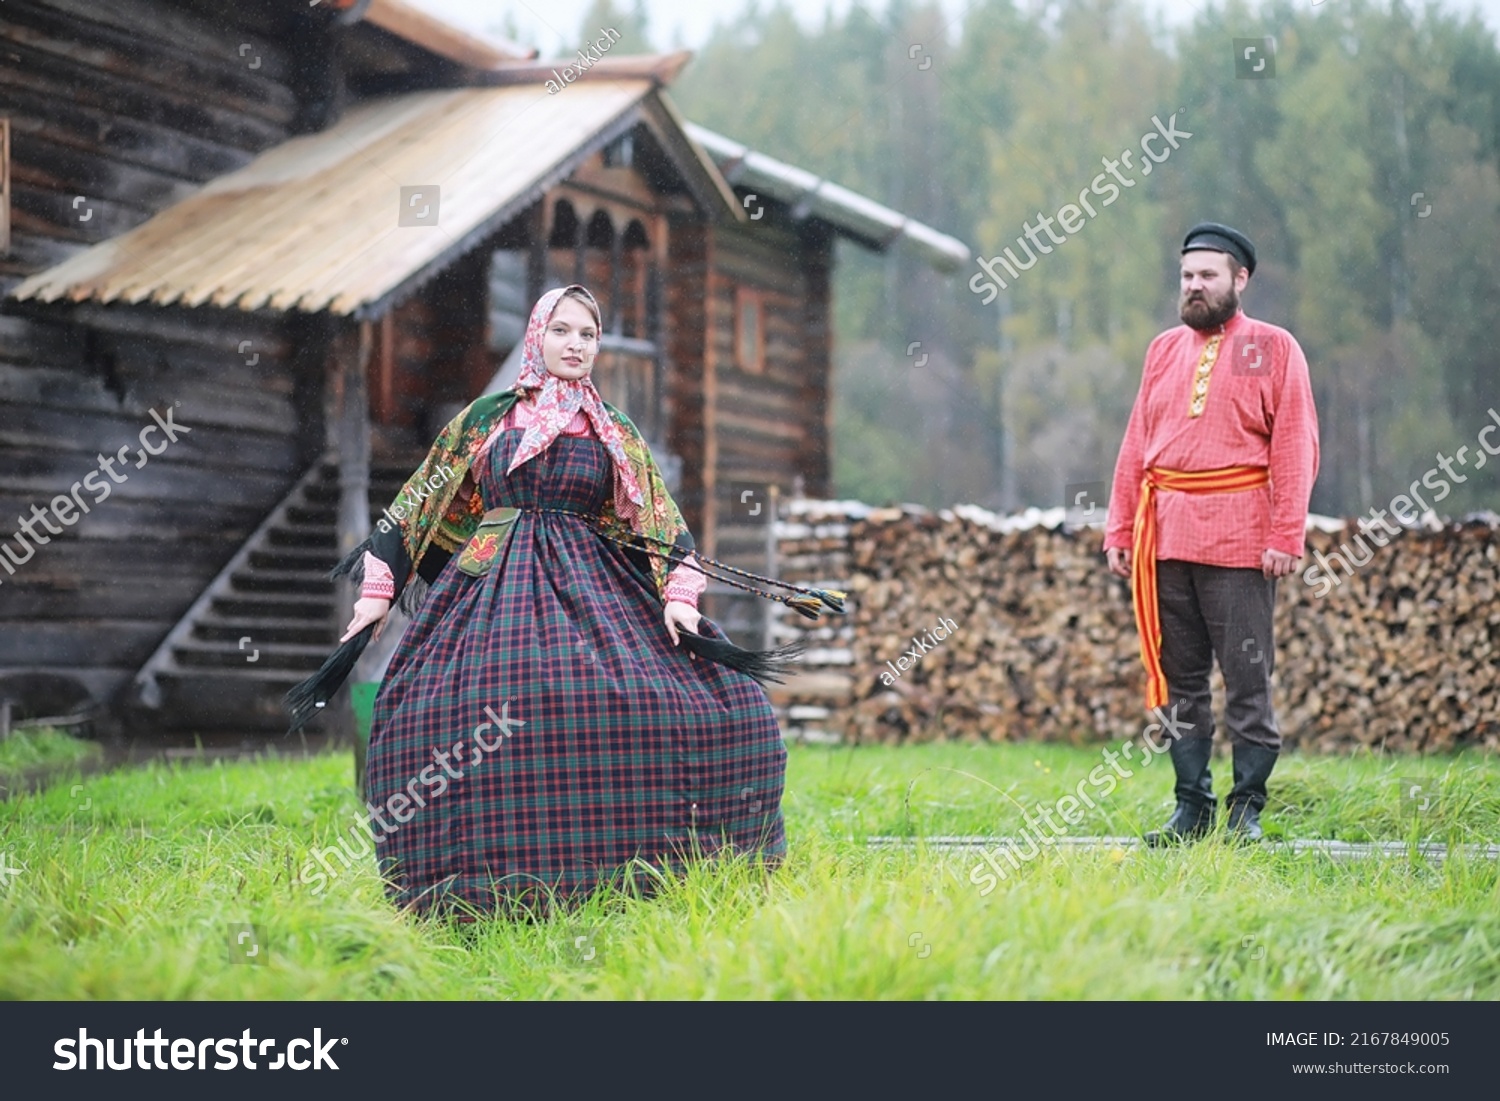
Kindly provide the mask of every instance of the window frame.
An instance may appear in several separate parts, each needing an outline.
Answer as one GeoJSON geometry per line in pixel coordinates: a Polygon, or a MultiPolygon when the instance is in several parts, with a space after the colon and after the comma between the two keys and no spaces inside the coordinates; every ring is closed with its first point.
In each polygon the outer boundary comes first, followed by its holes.
{"type": "Polygon", "coordinates": [[[759,375],[765,373],[766,361],[766,295],[764,291],[744,285],[737,285],[734,293],[733,356],[736,366],[744,372],[759,375]],[[745,335],[744,327],[746,307],[753,308],[755,330],[753,356],[748,361],[743,354],[745,335]]]}

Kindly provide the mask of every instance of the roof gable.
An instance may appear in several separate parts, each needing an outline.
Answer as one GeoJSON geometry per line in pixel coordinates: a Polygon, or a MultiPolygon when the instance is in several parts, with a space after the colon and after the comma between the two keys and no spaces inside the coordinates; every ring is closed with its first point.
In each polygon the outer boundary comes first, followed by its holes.
{"type": "Polygon", "coordinates": [[[680,131],[651,81],[594,79],[551,96],[536,85],[422,92],[372,101],[355,108],[331,129],[291,139],[129,231],[28,279],[12,292],[20,300],[176,305],[377,316],[493,233],[574,170],[582,160],[641,122],[662,143],[686,190],[714,213],[740,214],[725,183],[680,131]]]}

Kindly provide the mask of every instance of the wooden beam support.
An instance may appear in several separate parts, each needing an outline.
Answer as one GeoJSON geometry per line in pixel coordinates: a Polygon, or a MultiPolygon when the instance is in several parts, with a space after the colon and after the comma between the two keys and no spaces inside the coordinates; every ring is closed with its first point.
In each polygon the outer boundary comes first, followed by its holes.
{"type": "MultiPolygon", "coordinates": [[[[374,322],[358,322],[357,336],[346,331],[335,344],[332,397],[335,406],[330,422],[334,436],[332,443],[339,470],[339,500],[336,524],[338,555],[346,555],[368,536],[370,525],[369,507],[370,425],[367,374],[375,343],[374,322]]],[[[347,689],[329,703],[329,731],[355,741],[354,715],[347,689]]],[[[335,627],[340,635],[351,617],[357,595],[348,579],[338,582],[335,604],[335,627]]],[[[350,683],[358,683],[361,671],[357,666],[350,683]]]]}
{"type": "Polygon", "coordinates": [[[332,422],[335,434],[332,444],[339,463],[340,494],[337,527],[339,554],[346,554],[368,536],[370,523],[368,501],[370,453],[370,428],[367,374],[374,347],[374,321],[358,322],[357,342],[340,341],[335,354],[335,383],[333,396],[337,406],[332,422]]]}
{"type": "Polygon", "coordinates": [[[10,118],[0,118],[0,256],[8,254],[11,247],[11,219],[10,215],[11,199],[10,130],[10,118]]]}
{"type": "Polygon", "coordinates": [[[379,353],[377,361],[377,385],[375,399],[376,418],[381,424],[388,423],[395,413],[394,402],[394,311],[384,314],[379,323],[379,353]]]}
{"type": "Polygon", "coordinates": [[[545,289],[548,244],[550,229],[548,214],[549,202],[545,198],[533,206],[531,218],[531,232],[527,256],[527,303],[525,309],[529,312],[540,298],[545,289]]]}
{"type": "Polygon", "coordinates": [[[574,254],[573,274],[570,283],[583,285],[585,278],[586,225],[581,213],[575,220],[573,248],[574,254]]]}
{"type": "Polygon", "coordinates": [[[608,316],[602,319],[604,330],[617,335],[621,334],[622,311],[620,302],[622,281],[621,272],[625,226],[617,225],[611,235],[609,284],[608,297],[608,316]]]}
{"type": "Polygon", "coordinates": [[[666,368],[666,353],[664,337],[665,282],[660,271],[654,264],[648,270],[646,300],[643,304],[649,341],[654,345],[651,368],[650,399],[651,428],[653,441],[659,441],[663,447],[670,447],[671,400],[667,391],[666,368]]]}
{"type": "Polygon", "coordinates": [[[710,557],[718,557],[716,523],[717,501],[717,473],[719,458],[717,418],[718,396],[718,359],[713,334],[715,326],[714,316],[720,278],[715,269],[716,234],[706,232],[702,254],[705,277],[705,292],[700,314],[702,321],[702,411],[701,418],[703,445],[701,541],[710,557]]]}

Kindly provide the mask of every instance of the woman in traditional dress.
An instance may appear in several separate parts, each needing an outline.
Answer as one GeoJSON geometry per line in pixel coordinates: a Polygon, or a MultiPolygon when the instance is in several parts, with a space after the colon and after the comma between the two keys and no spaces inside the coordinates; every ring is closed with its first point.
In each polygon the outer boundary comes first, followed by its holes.
{"type": "MultiPolygon", "coordinates": [[[[787,850],[781,810],[786,752],[761,681],[782,669],[794,651],[750,652],[734,647],[696,607],[706,568],[725,581],[729,568],[694,555],[692,540],[639,431],[625,415],[602,400],[590,379],[602,332],[599,306],[586,290],[575,285],[547,292],[531,313],[516,388],[475,401],[449,424],[400,494],[375,533],[335,569],[363,586],[339,653],[288,698],[296,728],[329,699],[398,595],[414,616],[391,659],[375,703],[367,761],[367,797],[380,867],[394,901],[418,911],[543,912],[553,903],[575,901],[639,861],[670,872],[697,856],[740,853],[774,865],[787,850]]],[[[790,599],[740,584],[814,616],[819,605],[840,611],[839,595],[804,589],[790,599]]]]}

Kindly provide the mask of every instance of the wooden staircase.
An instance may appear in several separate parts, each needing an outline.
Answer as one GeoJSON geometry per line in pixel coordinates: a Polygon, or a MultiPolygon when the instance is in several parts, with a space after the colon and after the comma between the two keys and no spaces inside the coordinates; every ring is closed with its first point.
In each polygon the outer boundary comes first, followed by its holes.
{"type": "MultiPolygon", "coordinates": [[[[311,467],[251,535],[197,599],[135,676],[127,709],[127,722],[138,734],[200,732],[285,734],[288,722],[281,700],[285,692],[317,669],[336,645],[343,624],[336,623],[336,591],[327,575],[338,557],[335,525],[339,495],[337,464],[326,456],[311,467]]],[[[373,523],[420,461],[420,454],[406,464],[376,463],[370,470],[370,510],[373,523]]],[[[314,720],[308,730],[317,731],[321,720],[314,720]]]]}

